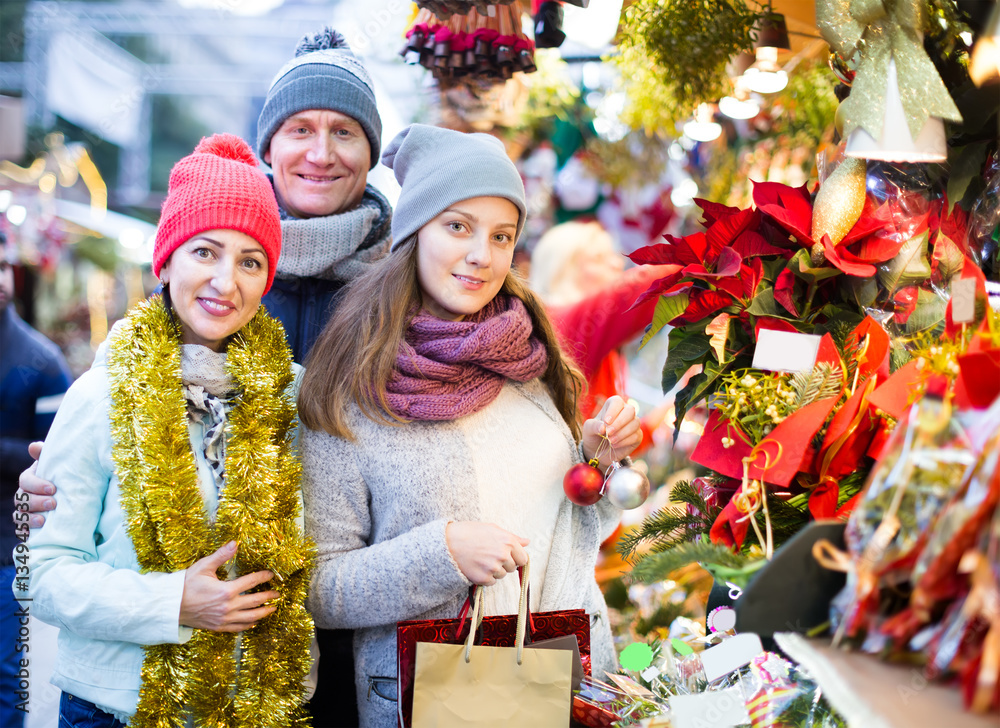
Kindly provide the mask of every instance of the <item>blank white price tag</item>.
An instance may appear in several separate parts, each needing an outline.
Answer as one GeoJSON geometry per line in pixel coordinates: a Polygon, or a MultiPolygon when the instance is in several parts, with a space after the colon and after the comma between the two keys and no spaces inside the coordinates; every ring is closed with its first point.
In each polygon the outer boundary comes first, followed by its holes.
{"type": "Polygon", "coordinates": [[[671,723],[674,728],[720,728],[748,724],[750,720],[741,690],[737,688],[730,688],[725,690],[684,695],[671,696],[669,699],[671,723]]]}
{"type": "Polygon", "coordinates": [[[711,682],[748,664],[759,654],[763,651],[762,643],[758,635],[751,633],[743,633],[726,639],[721,643],[702,652],[701,659],[707,681],[711,682]]]}
{"type": "Polygon", "coordinates": [[[815,365],[822,336],[765,329],[760,329],[752,363],[753,368],[771,371],[792,372],[811,371],[815,365]]]}
{"type": "Polygon", "coordinates": [[[976,280],[972,278],[962,278],[953,281],[951,286],[952,320],[957,324],[974,322],[975,317],[975,306],[976,280]]]}

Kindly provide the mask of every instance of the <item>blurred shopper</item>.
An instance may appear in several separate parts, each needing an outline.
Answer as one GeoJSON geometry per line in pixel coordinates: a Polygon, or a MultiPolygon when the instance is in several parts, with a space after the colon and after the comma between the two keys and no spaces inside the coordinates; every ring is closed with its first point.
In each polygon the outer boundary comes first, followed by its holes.
{"type": "MultiPolygon", "coordinates": [[[[20,473],[33,462],[28,450],[29,443],[44,439],[52,422],[57,408],[72,380],[66,361],[57,347],[19,317],[13,304],[15,251],[0,232],[0,497],[8,508],[12,505],[20,473]]],[[[18,672],[20,659],[29,655],[18,653],[16,641],[20,627],[17,603],[10,588],[19,565],[26,572],[26,552],[22,549],[22,559],[15,563],[14,552],[19,541],[16,529],[23,529],[23,537],[27,537],[27,513],[17,513],[14,520],[0,517],[0,725],[16,728],[22,725],[25,713],[14,706],[25,702],[18,697],[18,672]]]]}
{"type": "MultiPolygon", "coordinates": [[[[626,396],[627,363],[619,348],[640,334],[651,321],[657,298],[629,310],[639,295],[665,274],[663,266],[638,266],[624,271],[624,258],[616,249],[612,238],[598,222],[569,222],[555,226],[542,236],[532,252],[530,286],[543,300],[564,348],[584,374],[588,385],[586,394],[580,398],[580,412],[585,417],[590,417],[601,408],[608,397],[615,395],[626,396]]],[[[651,444],[650,434],[662,421],[667,409],[665,404],[643,419],[643,441],[640,451],[651,444]]]]}

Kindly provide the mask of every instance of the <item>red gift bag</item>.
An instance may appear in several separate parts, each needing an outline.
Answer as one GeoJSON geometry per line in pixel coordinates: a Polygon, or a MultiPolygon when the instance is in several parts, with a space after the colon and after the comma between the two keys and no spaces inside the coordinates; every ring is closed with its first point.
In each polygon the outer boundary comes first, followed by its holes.
{"type": "MultiPolygon", "coordinates": [[[[416,651],[418,641],[448,644],[463,644],[467,636],[469,599],[467,599],[457,619],[411,620],[397,623],[397,700],[399,728],[411,728],[416,651]]],[[[590,616],[582,609],[529,613],[525,644],[570,635],[576,636],[585,675],[591,675],[590,644],[590,616]]],[[[515,647],[517,614],[499,616],[484,617],[475,644],[500,647],[515,647]]]]}

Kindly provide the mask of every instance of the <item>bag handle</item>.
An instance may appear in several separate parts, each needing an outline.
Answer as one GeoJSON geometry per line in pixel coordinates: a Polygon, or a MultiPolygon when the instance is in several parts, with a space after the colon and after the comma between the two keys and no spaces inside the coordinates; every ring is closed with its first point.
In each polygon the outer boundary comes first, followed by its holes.
{"type": "MultiPolygon", "coordinates": [[[[469,615],[476,592],[480,587],[473,585],[469,590],[469,594],[463,604],[457,617],[458,623],[456,627],[454,640],[458,641],[461,637],[461,634],[464,630],[465,622],[469,615]]],[[[524,572],[525,567],[518,567],[519,581],[522,589],[528,588],[528,600],[529,606],[527,616],[527,626],[526,637],[529,644],[532,640],[535,629],[533,615],[530,609],[530,586],[524,572]]]]}
{"type": "MultiPolygon", "coordinates": [[[[522,661],[525,632],[529,612],[528,603],[529,563],[526,562],[521,571],[521,586],[515,642],[517,650],[517,664],[521,665],[522,661]]],[[[472,603],[472,621],[469,634],[466,640],[465,650],[464,654],[466,663],[470,662],[472,646],[477,632],[481,624],[483,616],[484,592],[485,587],[477,586],[471,599],[472,603]]]]}

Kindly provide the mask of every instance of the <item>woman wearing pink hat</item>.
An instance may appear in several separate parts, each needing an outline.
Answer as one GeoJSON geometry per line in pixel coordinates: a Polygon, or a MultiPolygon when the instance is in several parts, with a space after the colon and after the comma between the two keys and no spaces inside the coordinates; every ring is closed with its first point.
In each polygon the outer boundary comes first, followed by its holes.
{"type": "Polygon", "coordinates": [[[300,368],[292,363],[282,327],[259,306],[270,287],[281,248],[280,216],[272,189],[245,142],[231,135],[216,135],[203,141],[173,168],[155,244],[153,270],[163,284],[163,293],[135,306],[111,334],[106,357],[70,387],[46,441],[37,474],[57,485],[58,507],[19,549],[28,565],[15,584],[20,596],[32,598],[32,614],[61,628],[54,682],[61,690],[60,726],[180,725],[287,726],[300,723],[313,626],[305,606],[312,552],[302,533],[294,418],[300,368]]]}

